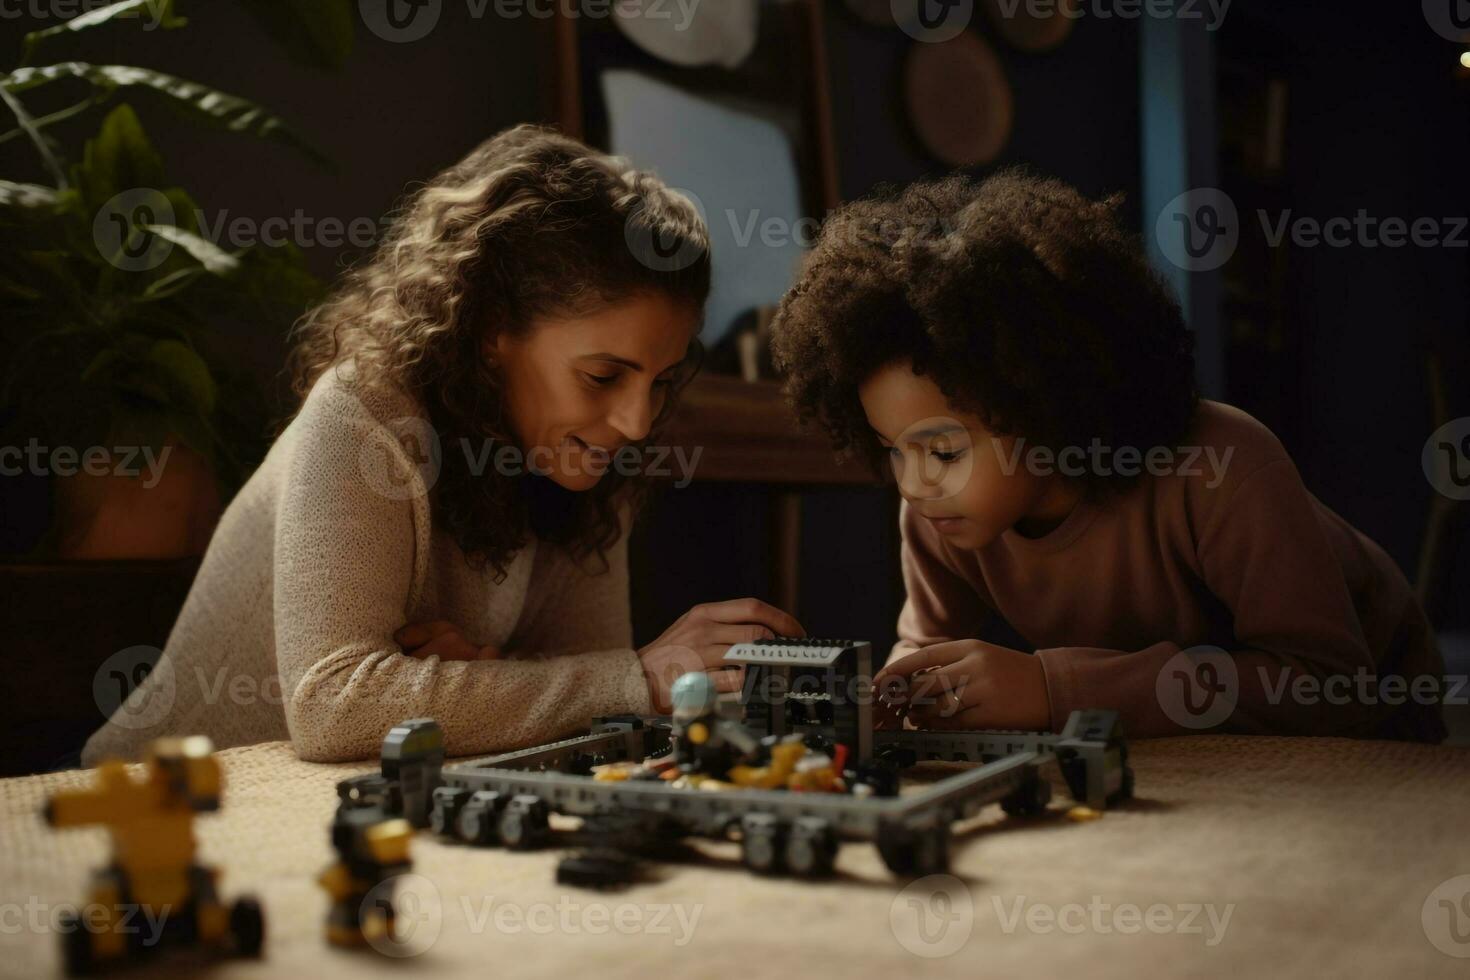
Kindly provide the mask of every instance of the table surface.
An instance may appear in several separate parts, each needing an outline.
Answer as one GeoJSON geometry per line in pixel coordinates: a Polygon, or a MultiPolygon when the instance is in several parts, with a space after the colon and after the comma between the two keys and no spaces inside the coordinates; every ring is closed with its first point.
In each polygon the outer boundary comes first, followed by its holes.
{"type": "MultiPolygon", "coordinates": [[[[700,843],[685,863],[653,866],[654,881],[610,894],[555,885],[556,848],[528,853],[471,849],[424,835],[413,841],[414,877],[404,885],[414,925],[409,958],[334,950],[321,937],[327,900],[314,878],[332,859],[327,834],[337,780],[371,767],[303,764],[283,742],[222,751],[227,784],[223,810],[196,820],[202,860],[220,867],[224,898],[253,891],[266,908],[267,936],[264,960],[224,963],[211,976],[487,975],[525,977],[749,977],[752,970],[811,968],[846,977],[901,977],[912,971],[947,976],[1337,976],[1466,977],[1470,965],[1470,749],[1371,741],[1210,736],[1134,743],[1138,800],[1087,824],[1068,821],[1060,798],[1042,818],[1009,819],[994,806],[956,828],[951,876],[895,882],[867,844],[845,845],[834,878],[820,883],[751,876],[740,865],[734,843],[700,843]]],[[[60,953],[47,916],[85,900],[89,871],[107,861],[107,835],[100,829],[51,830],[38,816],[47,795],[90,778],[77,771],[0,780],[0,976],[55,976],[60,953]]],[[[189,961],[164,960],[148,976],[181,972],[189,961]]]]}

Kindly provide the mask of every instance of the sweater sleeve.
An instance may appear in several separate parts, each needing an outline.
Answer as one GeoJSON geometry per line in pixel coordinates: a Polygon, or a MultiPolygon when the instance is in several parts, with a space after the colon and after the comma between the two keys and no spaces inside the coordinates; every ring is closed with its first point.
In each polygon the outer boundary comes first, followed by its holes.
{"type": "Polygon", "coordinates": [[[901,566],[906,596],[897,624],[897,640],[890,657],[890,661],[922,647],[947,641],[978,637],[992,615],[991,600],[946,562],[944,547],[933,530],[903,501],[900,506],[901,566]]]}
{"type": "Polygon", "coordinates": [[[1048,683],[1053,725],[1061,724],[1073,709],[1103,706],[1119,709],[1128,732],[1145,737],[1212,730],[1242,733],[1358,734],[1370,732],[1378,711],[1357,693],[1356,679],[1372,672],[1374,663],[1359,624],[1345,577],[1298,473],[1289,459],[1279,458],[1258,468],[1198,512],[1197,558],[1205,587],[1227,607],[1234,622],[1234,642],[1229,650],[1203,647],[1186,650],[1166,639],[1138,651],[1066,647],[1039,650],[1048,683]]]}
{"type": "Polygon", "coordinates": [[[427,547],[427,490],[422,475],[396,438],[350,393],[334,389],[302,411],[302,429],[287,466],[275,531],[274,605],[276,650],[287,726],[298,754],[307,761],[344,761],[376,757],[384,734],[396,723],[411,717],[434,717],[443,728],[450,755],[496,752],[548,740],[585,728],[594,716],[645,709],[648,693],[640,671],[630,670],[631,651],[618,649],[550,659],[449,662],[405,656],[392,636],[407,620],[419,549],[427,547]]]}

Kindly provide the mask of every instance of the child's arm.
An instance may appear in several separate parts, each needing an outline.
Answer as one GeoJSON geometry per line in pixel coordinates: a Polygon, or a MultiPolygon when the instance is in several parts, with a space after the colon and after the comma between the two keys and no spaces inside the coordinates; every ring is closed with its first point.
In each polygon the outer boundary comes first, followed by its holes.
{"type": "Polygon", "coordinates": [[[1331,676],[1337,685],[1376,670],[1340,562],[1322,525],[1314,502],[1289,459],[1269,461],[1221,492],[1199,490],[1194,511],[1199,569],[1205,586],[1233,615],[1235,642],[1227,652],[1182,657],[1180,644],[1166,639],[1138,651],[1069,647],[1040,650],[1055,722],[1079,707],[1104,706],[1120,710],[1130,733],[1142,736],[1185,733],[1211,729],[1250,733],[1368,734],[1385,714],[1384,706],[1365,703],[1353,687],[1344,688],[1348,697],[1307,697],[1294,696],[1294,684],[1320,685],[1331,676]],[[1225,697],[1224,707],[1214,707],[1216,697],[1225,697]]]}
{"type": "MultiPolygon", "coordinates": [[[[947,641],[979,636],[991,617],[989,597],[977,594],[976,588],[940,561],[919,559],[913,551],[917,523],[922,520],[905,500],[900,506],[900,525],[902,533],[901,568],[907,597],[900,613],[897,626],[898,639],[889,657],[888,664],[918,649],[947,641]]],[[[946,553],[947,560],[957,557],[946,553]]],[[[947,545],[938,545],[948,553],[947,545]]]]}

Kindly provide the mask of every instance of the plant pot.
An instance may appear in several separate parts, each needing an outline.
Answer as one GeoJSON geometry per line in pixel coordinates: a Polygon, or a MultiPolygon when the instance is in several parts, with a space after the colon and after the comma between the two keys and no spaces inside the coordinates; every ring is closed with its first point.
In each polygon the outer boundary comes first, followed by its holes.
{"type": "Polygon", "coordinates": [[[64,559],[87,560],[120,559],[174,559],[203,555],[222,510],[218,481],[208,461],[201,455],[171,439],[150,465],[141,454],[106,452],[106,463],[94,452],[92,465],[64,475],[54,474],[57,529],[57,555],[64,559]]]}

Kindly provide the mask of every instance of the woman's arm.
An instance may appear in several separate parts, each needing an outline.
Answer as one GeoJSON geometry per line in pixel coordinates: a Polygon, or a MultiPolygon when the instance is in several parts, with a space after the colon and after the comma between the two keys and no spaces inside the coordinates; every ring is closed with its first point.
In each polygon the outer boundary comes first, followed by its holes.
{"type": "Polygon", "coordinates": [[[451,754],[491,752],[552,739],[586,727],[595,715],[648,711],[648,693],[636,653],[624,647],[557,659],[454,662],[406,657],[393,634],[406,623],[417,562],[425,561],[415,542],[428,540],[428,507],[420,478],[409,455],[352,394],[333,388],[303,413],[301,431],[286,469],[275,529],[274,607],[277,656],[287,724],[299,755],[310,761],[337,761],[375,757],[388,728],[409,717],[434,717],[443,727],[451,754]]]}

